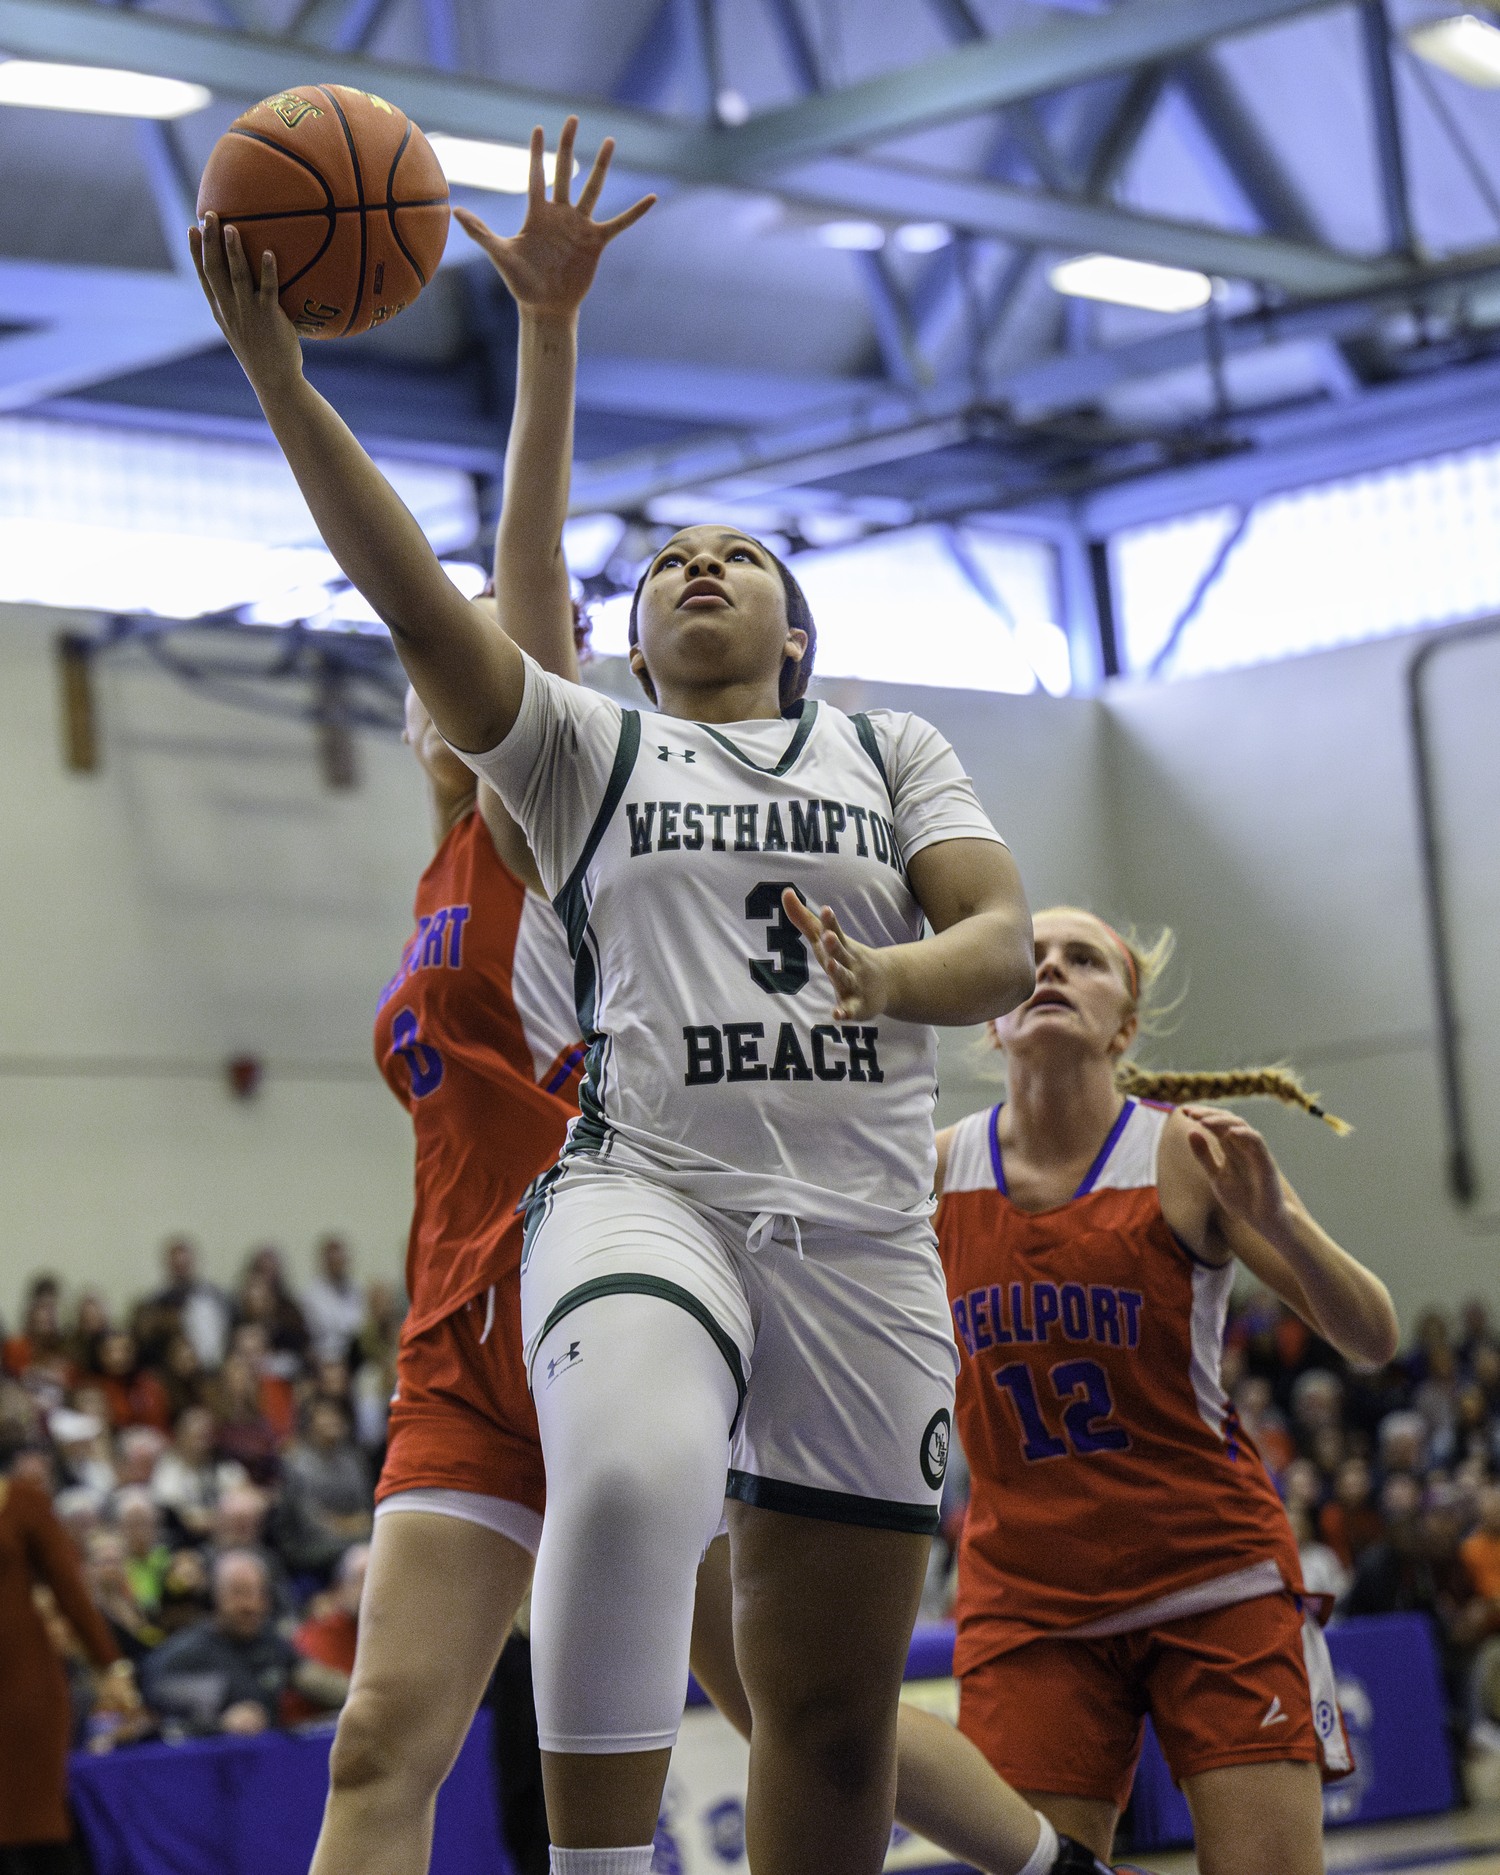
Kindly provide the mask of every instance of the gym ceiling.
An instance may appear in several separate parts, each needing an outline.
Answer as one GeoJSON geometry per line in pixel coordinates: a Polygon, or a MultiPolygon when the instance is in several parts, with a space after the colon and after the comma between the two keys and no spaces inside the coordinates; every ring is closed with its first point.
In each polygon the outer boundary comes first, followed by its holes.
{"type": "MultiPolygon", "coordinates": [[[[1120,0],[1112,7],[999,0],[546,0],[178,0],[134,7],[81,0],[0,0],[0,55],[172,76],[208,87],[210,104],[168,121],[0,106],[0,410],[235,438],[264,436],[252,399],[209,319],[185,252],[198,175],[214,140],[245,104],[301,81],[337,81],[389,95],[427,131],[517,144],[576,109],[584,152],[612,133],[619,148],[603,214],[654,188],[661,203],[607,258],[583,319],[575,510],[672,520],[713,495],[799,539],[998,512],[1076,530],[1077,536],[1500,439],[1500,95],[1415,51],[1463,0],[1120,0]],[[1060,262],[1098,253],[1206,275],[1204,304],[1169,315],[1059,293],[1049,277],[1060,262]]],[[[494,476],[502,459],[513,366],[513,313],[486,264],[454,226],[446,266],[416,305],[381,333],[309,349],[310,371],[372,448],[494,476]]],[[[519,225],[520,196],[454,189],[500,231],[519,225]]]]}

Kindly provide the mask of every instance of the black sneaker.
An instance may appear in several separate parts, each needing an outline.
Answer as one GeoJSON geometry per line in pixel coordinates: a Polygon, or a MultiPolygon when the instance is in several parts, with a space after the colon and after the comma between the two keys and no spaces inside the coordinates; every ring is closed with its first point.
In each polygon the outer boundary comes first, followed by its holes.
{"type": "Polygon", "coordinates": [[[1108,1865],[1099,1860],[1084,1844],[1059,1832],[1060,1849],[1048,1875],[1113,1875],[1108,1865]]]}
{"type": "Polygon", "coordinates": [[[1060,1849],[1048,1875],[1150,1875],[1150,1871],[1143,1870],[1132,1864],[1108,1865],[1100,1860],[1082,1843],[1059,1832],[1060,1849]]]}

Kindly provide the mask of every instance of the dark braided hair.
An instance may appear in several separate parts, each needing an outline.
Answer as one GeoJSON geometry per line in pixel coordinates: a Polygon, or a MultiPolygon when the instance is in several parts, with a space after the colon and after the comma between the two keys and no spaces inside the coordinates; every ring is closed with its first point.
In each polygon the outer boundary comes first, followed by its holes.
{"type": "MultiPolygon", "coordinates": [[[[784,660],[780,672],[779,701],[784,714],[804,696],[813,669],[817,638],[816,628],[806,596],[791,570],[759,540],[747,535],[747,539],[763,552],[775,567],[782,584],[789,630],[802,632],[806,638],[806,648],[799,661],[784,660]]],[[[629,617],[628,640],[631,650],[638,647],[638,611],[641,594],[655,558],[654,554],[639,579],[633,595],[629,617]]],[[[656,692],[647,672],[640,672],[637,677],[651,701],[657,703],[656,692]]]]}

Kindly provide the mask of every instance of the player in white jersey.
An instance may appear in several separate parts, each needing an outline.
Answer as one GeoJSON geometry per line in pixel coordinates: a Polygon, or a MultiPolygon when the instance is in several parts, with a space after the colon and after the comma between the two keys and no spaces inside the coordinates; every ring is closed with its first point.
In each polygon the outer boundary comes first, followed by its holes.
{"type": "Polygon", "coordinates": [[[687,529],[649,566],[639,600],[637,663],[662,705],[652,723],[546,676],[454,593],[413,521],[336,416],[303,380],[295,334],[278,312],[269,257],[256,287],[235,234],[210,221],[200,248],[208,292],[330,546],[384,619],[439,728],[500,787],[570,924],[591,1063],[590,1107],[532,1229],[524,1310],[549,1480],[532,1637],[556,1868],[588,1875],[643,1875],[684,1684],[695,1567],[720,1518],[729,1463],[737,1654],[754,1719],[747,1835],[758,1870],[872,1871],[881,1865],[891,1817],[897,1693],[946,1458],[955,1357],[931,1229],[931,1022],[962,1023],[1017,1002],[1031,987],[1029,922],[1014,867],[947,746],[913,719],[854,721],[801,703],[811,635],[790,618],[781,571],[762,545],[726,528],[687,529]],[[713,771],[703,792],[678,778],[713,771]],[[917,943],[924,913],[938,935],[917,943]]]}

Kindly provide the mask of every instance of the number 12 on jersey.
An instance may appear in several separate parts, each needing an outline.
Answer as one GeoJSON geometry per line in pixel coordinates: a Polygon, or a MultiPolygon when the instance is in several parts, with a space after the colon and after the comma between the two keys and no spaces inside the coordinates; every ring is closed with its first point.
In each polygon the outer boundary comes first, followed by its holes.
{"type": "Polygon", "coordinates": [[[1071,1451],[1082,1456],[1130,1448],[1131,1440],[1123,1426],[1106,1424],[1115,1409],[1105,1372],[1095,1360],[1079,1359],[1059,1363],[1049,1368],[1049,1378],[1059,1401],[1067,1402],[1061,1415],[1067,1438],[1052,1434],[1044,1417],[1030,1367],[1022,1362],[1013,1362],[993,1372],[994,1384],[1009,1395],[1021,1428],[1023,1456],[1030,1462],[1065,1456],[1071,1451]]]}

